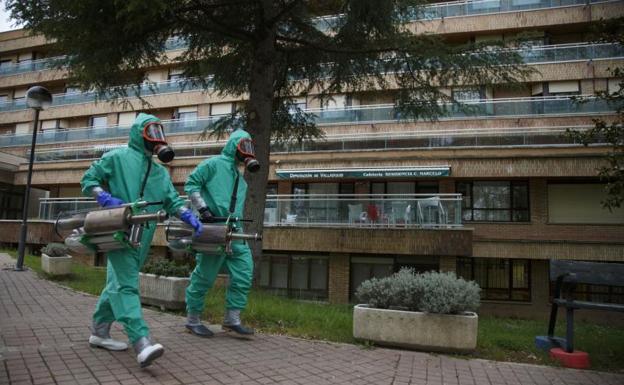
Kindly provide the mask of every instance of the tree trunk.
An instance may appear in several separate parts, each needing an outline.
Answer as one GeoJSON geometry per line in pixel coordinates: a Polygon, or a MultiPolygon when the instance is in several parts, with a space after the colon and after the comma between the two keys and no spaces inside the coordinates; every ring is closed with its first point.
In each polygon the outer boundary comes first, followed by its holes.
{"type": "MultiPolygon", "coordinates": [[[[261,165],[260,170],[254,174],[246,173],[245,178],[249,186],[246,200],[245,217],[252,219],[253,223],[248,227],[248,231],[262,233],[263,226],[266,192],[269,170],[269,161],[271,138],[271,128],[274,92],[275,65],[274,60],[275,51],[274,42],[274,32],[269,32],[267,36],[258,43],[254,52],[254,59],[251,71],[250,90],[248,106],[248,129],[255,143],[256,156],[261,165]]],[[[262,242],[250,242],[254,260],[254,265],[258,267],[262,252],[262,242]]],[[[258,270],[256,267],[254,277],[257,277],[258,270]]]]}

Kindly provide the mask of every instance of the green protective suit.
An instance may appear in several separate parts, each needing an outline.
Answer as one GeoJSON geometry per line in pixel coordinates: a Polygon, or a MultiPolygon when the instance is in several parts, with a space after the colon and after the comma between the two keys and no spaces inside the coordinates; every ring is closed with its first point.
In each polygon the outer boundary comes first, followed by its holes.
{"type": "MultiPolygon", "coordinates": [[[[196,266],[191,276],[191,281],[186,291],[187,313],[200,314],[204,311],[204,302],[206,293],[212,286],[217,276],[224,264],[229,277],[229,284],[226,294],[226,308],[232,310],[245,308],[253,274],[253,261],[251,252],[245,240],[232,241],[232,254],[227,255],[224,251],[213,254],[199,252],[196,255],[196,266]]],[[[243,177],[237,169],[236,150],[239,140],[251,137],[245,130],[236,130],[231,135],[220,155],[203,161],[197,166],[189,176],[185,185],[185,191],[188,196],[195,192],[199,192],[213,215],[225,217],[229,215],[229,208],[236,178],[239,178],[234,216],[242,218],[247,190],[247,185],[243,177]]]]}
{"type": "MultiPolygon", "coordinates": [[[[100,186],[127,203],[135,202],[140,198],[139,193],[150,163],[152,163],[142,199],[146,201],[162,201],[163,205],[148,206],[146,212],[154,212],[163,208],[169,215],[173,215],[185,204],[173,186],[167,170],[161,165],[153,161],[151,156],[145,153],[142,132],[144,125],[149,121],[160,121],[156,116],[140,113],[131,128],[128,147],[115,149],[104,154],[100,160],[95,161],[82,177],[81,184],[83,195],[90,196],[93,187],[100,186]]],[[[98,301],[93,318],[96,323],[109,323],[117,320],[123,325],[131,343],[149,335],[149,329],[143,318],[139,294],[139,271],[147,257],[156,226],[155,222],[146,223],[141,240],[141,246],[137,249],[125,249],[107,253],[107,276],[106,285],[98,301]]]]}

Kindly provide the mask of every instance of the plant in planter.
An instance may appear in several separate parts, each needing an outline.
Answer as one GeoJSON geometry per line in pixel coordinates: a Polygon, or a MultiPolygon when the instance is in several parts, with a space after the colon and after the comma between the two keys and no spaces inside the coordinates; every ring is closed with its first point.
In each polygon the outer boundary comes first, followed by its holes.
{"type": "Polygon", "coordinates": [[[71,265],[72,257],[66,253],[68,253],[68,249],[65,245],[58,243],[50,243],[41,249],[42,256],[41,257],[41,266],[43,271],[51,275],[67,275],[71,273],[71,265]]]}
{"type": "Polygon", "coordinates": [[[379,279],[374,278],[362,283],[356,293],[357,298],[366,304],[356,305],[354,309],[354,337],[384,345],[390,345],[422,350],[448,352],[468,352],[476,349],[478,317],[475,312],[480,304],[480,289],[476,283],[463,280],[452,273],[429,272],[420,274],[415,273],[413,269],[406,268],[391,276],[379,279]]]}
{"type": "Polygon", "coordinates": [[[140,283],[141,301],[146,304],[158,306],[162,309],[183,309],[185,306],[185,290],[189,282],[189,277],[194,267],[191,263],[182,263],[167,259],[161,260],[151,261],[144,266],[140,275],[140,283]]]}

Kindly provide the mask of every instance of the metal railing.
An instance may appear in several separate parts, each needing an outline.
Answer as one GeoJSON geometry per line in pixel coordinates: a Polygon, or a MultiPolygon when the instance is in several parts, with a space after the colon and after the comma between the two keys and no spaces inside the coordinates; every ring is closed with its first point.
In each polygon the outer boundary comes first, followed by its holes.
{"type": "MultiPolygon", "coordinates": [[[[464,119],[472,117],[494,118],[499,117],[528,117],[554,115],[593,115],[614,112],[618,106],[607,101],[589,96],[579,96],[584,102],[579,102],[576,98],[558,97],[517,98],[464,101],[468,109],[463,109],[453,105],[446,105],[447,115],[440,118],[440,120],[464,119]]],[[[403,116],[390,104],[357,106],[340,109],[308,109],[304,110],[314,116],[316,124],[320,126],[388,123],[411,120],[408,116],[403,116]]],[[[85,128],[48,130],[38,133],[37,143],[49,143],[78,142],[119,138],[126,138],[129,134],[129,127],[116,125],[102,128],[85,128]]],[[[219,117],[208,117],[194,120],[172,120],[162,121],[168,135],[201,132],[219,117]]],[[[0,135],[0,147],[21,146],[30,144],[32,137],[32,133],[0,135]]]]}
{"type": "MultiPolygon", "coordinates": [[[[602,44],[592,44],[588,43],[578,44],[570,44],[528,47],[518,50],[526,63],[554,62],[603,59],[610,58],[624,58],[624,46],[617,44],[606,43],[602,44]]],[[[141,96],[146,96],[187,91],[196,91],[201,90],[201,86],[188,79],[178,79],[156,83],[146,83],[137,88],[141,96]]],[[[90,103],[98,101],[106,101],[93,92],[77,92],[53,95],[52,107],[56,107],[71,104],[90,103]]],[[[0,112],[22,110],[27,108],[24,98],[16,100],[12,100],[0,103],[0,112]]],[[[128,88],[128,96],[132,97],[137,94],[136,90],[128,88]]]]}
{"type": "MultiPolygon", "coordinates": [[[[390,150],[428,148],[456,148],[517,147],[571,146],[584,144],[565,133],[569,130],[584,131],[593,126],[553,126],[544,127],[478,128],[436,130],[403,131],[351,134],[328,135],[320,141],[286,144],[271,143],[271,154],[303,152],[373,150],[390,150]]],[[[115,148],[126,147],[122,144],[84,146],[37,150],[35,154],[35,162],[51,162],[98,159],[106,152],[115,148]]],[[[172,142],[177,157],[210,157],[220,153],[225,143],[224,141],[213,141],[209,142],[172,142]]],[[[607,142],[598,137],[592,144],[602,144],[607,142]]],[[[27,151],[26,158],[31,153],[27,151]]]]}
{"type": "Polygon", "coordinates": [[[586,60],[593,60],[610,58],[613,59],[624,57],[624,46],[612,43],[573,43],[566,44],[535,46],[519,49],[518,51],[524,62],[528,64],[532,64],[552,62],[560,62],[586,60]]]}
{"type": "MultiPolygon", "coordinates": [[[[0,76],[7,76],[21,73],[34,72],[46,70],[49,70],[55,67],[57,63],[65,59],[67,56],[57,56],[36,60],[32,60],[14,63],[7,65],[0,66],[0,76]]],[[[182,49],[188,45],[185,39],[181,37],[174,37],[167,40],[165,44],[165,51],[182,49]]]]}
{"type": "MultiPolygon", "coordinates": [[[[589,4],[613,2],[617,2],[617,0],[477,0],[475,1],[456,1],[432,4],[426,6],[412,12],[411,16],[405,21],[427,20],[451,17],[457,17],[488,14],[494,14],[508,12],[514,12],[543,9],[576,6],[585,6],[589,4]]],[[[342,15],[333,15],[314,19],[314,24],[318,30],[325,32],[331,31],[339,27],[343,17],[342,15]]]]}
{"type": "MultiPolygon", "coordinates": [[[[461,216],[462,199],[461,194],[368,194],[343,195],[308,194],[304,195],[267,195],[264,218],[264,226],[300,226],[304,227],[329,226],[356,227],[396,227],[445,228],[462,227],[461,216]]],[[[62,213],[99,207],[96,202],[90,198],[41,198],[39,205],[39,220],[56,220],[62,213]]]]}
{"type": "MultiPolygon", "coordinates": [[[[134,97],[139,94],[143,97],[147,96],[179,92],[184,92],[201,90],[201,86],[194,84],[188,79],[177,80],[172,80],[155,83],[143,83],[135,89],[131,87],[127,91],[128,97],[134,97]]],[[[56,107],[75,104],[99,102],[108,102],[105,98],[101,97],[95,92],[74,92],[70,93],[53,94],[53,101],[51,107],[56,107]]],[[[8,101],[0,104],[0,112],[4,112],[22,110],[27,108],[24,97],[21,99],[8,101]]]]}
{"type": "Polygon", "coordinates": [[[436,4],[432,4],[425,7],[421,13],[415,13],[413,20],[434,19],[463,16],[478,15],[493,13],[514,12],[532,10],[561,7],[586,5],[590,3],[608,2],[603,0],[478,0],[476,1],[460,1],[436,4]]]}

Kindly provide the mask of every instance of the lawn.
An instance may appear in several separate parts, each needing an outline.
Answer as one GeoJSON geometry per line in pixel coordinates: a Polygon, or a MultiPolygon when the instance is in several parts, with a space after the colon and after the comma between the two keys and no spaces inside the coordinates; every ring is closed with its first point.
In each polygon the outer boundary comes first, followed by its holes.
{"type": "MultiPolygon", "coordinates": [[[[359,343],[352,337],[352,306],[310,302],[280,297],[255,289],[250,293],[248,306],[242,315],[245,322],[262,332],[274,334],[283,334],[302,338],[347,343],[359,343]]],[[[479,320],[478,348],[473,354],[457,356],[464,358],[478,358],[549,365],[556,365],[545,353],[535,348],[533,342],[534,336],[546,334],[547,320],[527,320],[481,316],[479,320]]],[[[592,369],[619,372],[624,372],[624,329],[606,327],[584,322],[575,322],[575,346],[590,354],[592,369]]],[[[74,262],[72,276],[57,278],[51,278],[41,271],[39,256],[26,256],[25,264],[41,276],[79,291],[97,295],[104,285],[106,272],[104,268],[97,268],[74,262]]],[[[220,323],[223,315],[225,290],[217,287],[207,296],[205,318],[213,323],[220,323]]],[[[560,322],[556,335],[565,336],[565,322],[560,322]]],[[[8,251],[11,255],[15,256],[15,251],[8,251]]]]}

